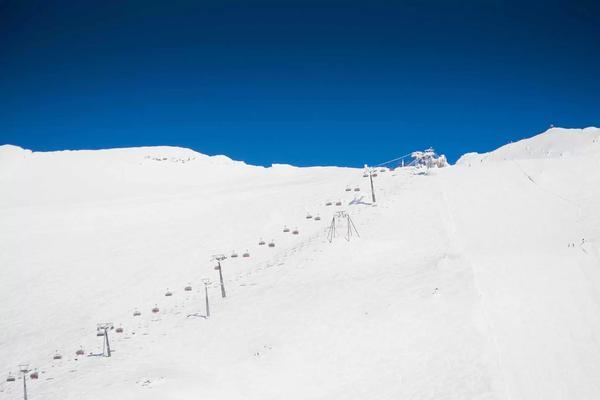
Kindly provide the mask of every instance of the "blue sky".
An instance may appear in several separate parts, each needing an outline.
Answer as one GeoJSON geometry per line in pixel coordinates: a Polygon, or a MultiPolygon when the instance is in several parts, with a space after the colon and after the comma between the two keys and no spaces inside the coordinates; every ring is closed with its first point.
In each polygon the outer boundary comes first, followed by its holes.
{"type": "Polygon", "coordinates": [[[174,145],[188,147],[207,154],[223,154],[255,164],[338,165],[356,166],[384,161],[414,150],[432,146],[453,160],[467,151],[486,151],[544,130],[551,124],[568,127],[600,126],[600,7],[593,1],[361,1],[240,1],[26,0],[0,0],[0,143],[9,143],[36,150],[85,149],[149,145],[174,145]]]}

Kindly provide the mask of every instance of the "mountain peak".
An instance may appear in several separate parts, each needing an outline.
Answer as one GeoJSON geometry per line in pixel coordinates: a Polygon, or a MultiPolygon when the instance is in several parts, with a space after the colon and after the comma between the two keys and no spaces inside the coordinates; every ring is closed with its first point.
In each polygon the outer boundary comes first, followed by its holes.
{"type": "Polygon", "coordinates": [[[464,155],[457,161],[457,165],[465,165],[490,161],[550,158],[558,158],[583,155],[593,153],[600,154],[600,129],[595,127],[591,127],[580,129],[552,127],[546,131],[535,136],[505,145],[495,150],[485,153],[468,153],[464,155]]]}

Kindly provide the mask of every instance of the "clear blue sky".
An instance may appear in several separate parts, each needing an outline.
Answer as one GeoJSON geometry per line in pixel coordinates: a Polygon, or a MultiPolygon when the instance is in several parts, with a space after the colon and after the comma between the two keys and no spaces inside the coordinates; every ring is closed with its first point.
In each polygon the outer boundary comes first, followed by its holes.
{"type": "Polygon", "coordinates": [[[103,0],[0,0],[0,143],[9,143],[36,150],[99,148],[148,145],[179,145],[209,154],[223,154],[255,164],[288,163],[299,165],[359,165],[383,161],[416,149],[432,146],[454,159],[466,151],[487,151],[507,142],[536,134],[551,125],[573,127],[600,125],[600,7],[590,0],[580,1],[329,1],[175,0],[163,1],[103,0]]]}

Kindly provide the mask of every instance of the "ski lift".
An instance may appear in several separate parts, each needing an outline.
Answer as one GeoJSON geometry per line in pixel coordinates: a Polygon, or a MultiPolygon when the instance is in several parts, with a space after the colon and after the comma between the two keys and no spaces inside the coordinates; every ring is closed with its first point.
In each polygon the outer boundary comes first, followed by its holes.
{"type": "Polygon", "coordinates": [[[318,214],[317,216],[315,216],[314,220],[317,221],[321,220],[321,218],[318,214]]]}
{"type": "Polygon", "coordinates": [[[327,206],[331,206],[332,204],[332,202],[331,201],[327,201],[325,205],[327,206]]]}
{"type": "Polygon", "coordinates": [[[351,189],[348,185],[345,190],[346,192],[350,192],[351,190],[351,189]]]}
{"type": "Polygon", "coordinates": [[[265,241],[262,239],[261,238],[258,244],[262,246],[263,245],[265,245],[265,241]]]}
{"type": "Polygon", "coordinates": [[[343,203],[339,200],[334,204],[337,206],[341,206],[342,204],[343,203]]]}
{"type": "Polygon", "coordinates": [[[268,247],[272,248],[275,247],[275,244],[273,240],[268,244],[268,247]]]}
{"type": "Polygon", "coordinates": [[[360,191],[360,186],[359,188],[358,186],[354,188],[355,193],[356,192],[360,191]]]}
{"type": "Polygon", "coordinates": [[[134,317],[141,316],[141,312],[140,311],[136,309],[133,313],[133,315],[134,317]]]}
{"type": "Polygon", "coordinates": [[[159,312],[160,311],[158,307],[159,306],[154,305],[156,306],[152,308],[152,313],[156,313],[155,314],[159,312]]]}
{"type": "Polygon", "coordinates": [[[85,352],[84,352],[83,348],[81,348],[77,350],[76,353],[77,356],[81,356],[84,355],[85,352]]]}
{"type": "Polygon", "coordinates": [[[173,295],[173,294],[168,288],[165,294],[166,297],[169,297],[173,295]]]}
{"type": "Polygon", "coordinates": [[[53,357],[53,360],[60,360],[62,359],[62,355],[59,353],[57,351],[53,357]]]}
{"type": "Polygon", "coordinates": [[[246,252],[244,252],[242,256],[243,258],[247,258],[251,256],[250,255],[247,249],[246,252]]]}
{"type": "Polygon", "coordinates": [[[184,291],[192,291],[192,286],[188,284],[189,285],[185,286],[184,291]]]}
{"type": "Polygon", "coordinates": [[[124,329],[121,327],[117,327],[115,330],[116,333],[123,333],[124,329]]]}
{"type": "Polygon", "coordinates": [[[312,219],[313,218],[311,214],[309,213],[306,215],[306,219],[312,219]]]}
{"type": "Polygon", "coordinates": [[[31,377],[29,378],[34,380],[39,378],[39,375],[37,371],[38,370],[31,372],[29,376],[29,377],[31,377]]]}
{"type": "Polygon", "coordinates": [[[6,381],[9,382],[14,382],[16,380],[14,376],[13,377],[11,373],[9,373],[7,378],[6,381]]]}
{"type": "Polygon", "coordinates": [[[237,258],[238,256],[238,255],[234,250],[231,255],[231,258],[237,258]]]}
{"type": "Polygon", "coordinates": [[[283,231],[285,233],[289,232],[291,230],[286,226],[284,226],[283,231]]]}
{"type": "Polygon", "coordinates": [[[100,329],[97,329],[97,337],[104,337],[105,335],[105,334],[104,330],[100,329]]]}
{"type": "Polygon", "coordinates": [[[298,235],[299,233],[298,229],[296,227],[292,232],[293,235],[298,235]]]}

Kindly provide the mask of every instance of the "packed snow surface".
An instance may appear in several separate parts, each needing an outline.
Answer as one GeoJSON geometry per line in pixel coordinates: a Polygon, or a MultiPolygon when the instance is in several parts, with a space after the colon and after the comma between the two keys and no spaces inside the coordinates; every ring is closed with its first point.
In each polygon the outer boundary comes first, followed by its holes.
{"type": "Polygon", "coordinates": [[[0,399],[22,398],[22,384],[17,365],[26,362],[39,371],[39,380],[28,380],[29,399],[258,399],[600,399],[600,128],[580,130],[555,129],[486,154],[467,154],[454,166],[418,174],[408,167],[381,173],[374,179],[376,204],[372,204],[369,182],[359,169],[328,167],[300,168],[282,165],[265,168],[247,165],[222,156],[209,157],[187,149],[163,147],[41,153],[0,145],[0,373],[20,377],[14,382],[0,381],[0,399]],[[348,212],[360,234],[345,240],[346,223],[339,219],[336,236],[330,244],[326,237],[335,211],[348,212]],[[103,339],[96,336],[96,323],[111,322],[124,332],[110,331],[112,357],[102,357],[103,339]],[[227,297],[222,299],[213,255],[221,253],[229,257],[221,263],[227,297]],[[203,278],[209,278],[210,318],[206,318],[203,278]],[[284,226],[300,231],[298,235],[283,231],[284,226]]]}

